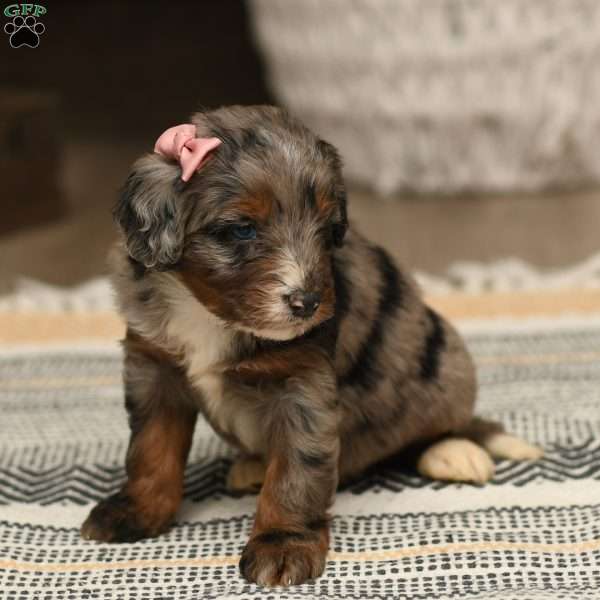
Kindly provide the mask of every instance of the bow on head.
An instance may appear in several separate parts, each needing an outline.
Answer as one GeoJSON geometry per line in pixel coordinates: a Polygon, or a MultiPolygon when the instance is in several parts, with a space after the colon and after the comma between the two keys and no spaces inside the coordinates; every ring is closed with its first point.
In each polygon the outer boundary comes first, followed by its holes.
{"type": "Polygon", "coordinates": [[[191,177],[206,161],[210,152],[216,148],[221,144],[221,140],[217,138],[200,138],[196,137],[196,127],[192,124],[182,124],[168,129],[158,138],[155,144],[154,151],[162,156],[179,161],[182,171],[181,180],[187,182],[191,177]]]}

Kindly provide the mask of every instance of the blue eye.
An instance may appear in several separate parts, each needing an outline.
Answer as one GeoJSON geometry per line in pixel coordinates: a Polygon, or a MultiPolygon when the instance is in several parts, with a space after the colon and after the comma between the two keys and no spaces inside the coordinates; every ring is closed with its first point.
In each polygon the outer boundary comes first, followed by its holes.
{"type": "Polygon", "coordinates": [[[235,225],[231,227],[231,231],[232,235],[235,239],[242,240],[252,240],[256,238],[257,232],[255,226],[248,224],[243,225],[235,225]]]}

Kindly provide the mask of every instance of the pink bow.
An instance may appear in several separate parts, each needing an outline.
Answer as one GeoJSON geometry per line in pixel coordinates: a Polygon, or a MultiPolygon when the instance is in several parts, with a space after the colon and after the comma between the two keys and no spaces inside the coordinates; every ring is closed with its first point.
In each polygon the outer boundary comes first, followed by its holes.
{"type": "Polygon", "coordinates": [[[209,153],[221,144],[221,140],[217,138],[200,138],[196,137],[196,127],[192,124],[182,124],[168,129],[158,138],[155,144],[154,152],[171,159],[178,160],[182,169],[181,179],[187,183],[190,178],[204,163],[208,157],[209,153]]]}

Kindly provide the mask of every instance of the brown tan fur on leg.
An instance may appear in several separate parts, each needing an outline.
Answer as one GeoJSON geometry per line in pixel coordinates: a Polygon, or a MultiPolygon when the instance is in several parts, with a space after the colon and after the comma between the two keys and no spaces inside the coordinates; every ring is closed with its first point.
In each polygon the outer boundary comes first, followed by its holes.
{"type": "Polygon", "coordinates": [[[138,520],[146,531],[153,535],[158,534],[168,526],[178,508],[182,498],[184,469],[191,442],[195,420],[185,413],[164,411],[152,418],[135,439],[130,449],[128,463],[129,479],[124,491],[132,500],[135,507],[138,520]]]}
{"type": "Polygon", "coordinates": [[[259,497],[253,532],[240,560],[240,570],[247,580],[264,585],[293,585],[317,577],[324,569],[329,539],[329,527],[327,511],[332,501],[336,486],[339,443],[337,432],[338,417],[335,402],[335,380],[329,366],[317,359],[313,370],[291,380],[279,401],[274,403],[268,411],[269,455],[265,478],[259,497]]]}
{"type": "Polygon", "coordinates": [[[128,480],[120,492],[104,500],[95,507],[82,527],[82,535],[88,539],[123,542],[158,535],[169,526],[181,501],[183,486],[183,474],[196,420],[196,413],[187,405],[177,370],[171,366],[156,363],[151,352],[142,353],[137,342],[135,346],[126,344],[128,352],[126,363],[126,389],[131,389],[127,401],[132,431],[126,464],[128,480]],[[130,384],[135,381],[133,389],[130,384]]]}
{"type": "Polygon", "coordinates": [[[329,542],[329,522],[324,518],[305,523],[299,515],[284,509],[277,497],[278,482],[284,479],[285,459],[274,458],[269,465],[258,503],[256,517],[250,541],[244,550],[240,564],[240,569],[247,578],[261,585],[293,585],[318,576],[323,571],[329,542]]]}

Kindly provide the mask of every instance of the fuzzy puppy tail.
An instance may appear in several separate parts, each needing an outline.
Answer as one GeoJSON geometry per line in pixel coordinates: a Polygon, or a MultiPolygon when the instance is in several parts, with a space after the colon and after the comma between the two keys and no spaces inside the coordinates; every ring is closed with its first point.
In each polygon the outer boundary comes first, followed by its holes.
{"type": "Polygon", "coordinates": [[[492,458],[515,460],[537,460],[543,456],[543,450],[505,432],[501,424],[475,417],[465,428],[429,446],[420,457],[417,463],[417,470],[422,475],[436,480],[469,482],[482,484],[491,479],[496,471],[492,458]]]}

